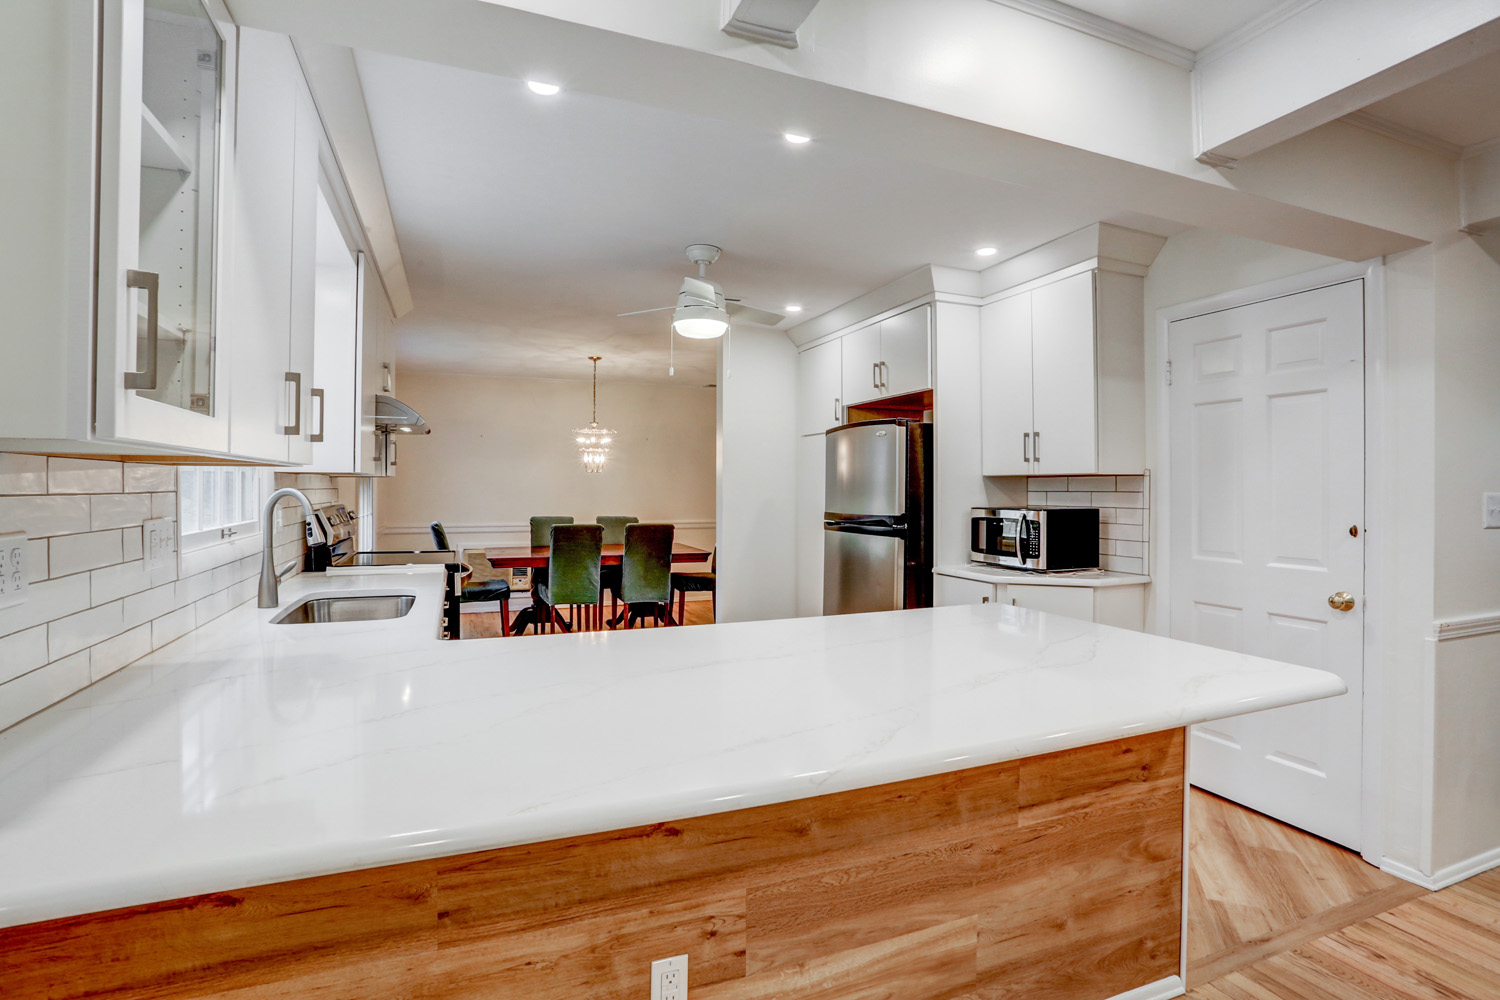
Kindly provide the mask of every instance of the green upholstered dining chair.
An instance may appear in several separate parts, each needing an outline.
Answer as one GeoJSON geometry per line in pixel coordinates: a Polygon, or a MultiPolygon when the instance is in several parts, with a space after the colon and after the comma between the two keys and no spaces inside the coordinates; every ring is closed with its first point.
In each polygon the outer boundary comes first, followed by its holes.
{"type": "Polygon", "coordinates": [[[601,600],[599,573],[603,528],[598,525],[557,524],[552,527],[546,579],[533,586],[540,605],[539,621],[552,631],[560,621],[557,608],[562,605],[571,605],[572,621],[566,626],[571,630],[602,627],[601,600]]]}
{"type": "Polygon", "coordinates": [[[672,572],[671,577],[671,588],[677,603],[677,620],[679,624],[685,624],[685,613],[686,595],[690,592],[710,592],[715,621],[717,620],[716,603],[716,546],[711,554],[708,572],[672,572]]]}
{"type": "MultiPolygon", "coordinates": [[[[604,528],[603,545],[623,545],[625,528],[628,524],[639,523],[639,518],[633,516],[611,515],[599,515],[595,521],[604,528]]],[[[601,567],[601,587],[611,595],[610,622],[612,628],[616,618],[622,569],[620,565],[606,565],[601,567]]]]}
{"type": "MultiPolygon", "coordinates": [[[[500,606],[502,636],[509,636],[509,601],[511,590],[508,580],[495,578],[482,549],[464,550],[463,559],[471,572],[469,577],[463,584],[459,594],[460,603],[475,603],[498,602],[500,606]]],[[[440,521],[432,521],[430,526],[435,548],[442,550],[452,550],[446,530],[440,521]]]]}
{"type": "MultiPolygon", "coordinates": [[[[530,544],[533,548],[550,545],[550,533],[553,526],[561,524],[574,524],[574,519],[570,516],[532,516],[530,520],[530,544]]],[[[546,581],[548,570],[546,566],[535,568],[532,573],[532,585],[533,605],[538,601],[539,586],[546,581]]],[[[534,619],[537,633],[541,631],[540,624],[543,617],[539,616],[534,619]]]]}
{"type": "Polygon", "coordinates": [[[638,621],[649,616],[660,626],[664,617],[668,624],[672,623],[670,614],[672,549],[675,527],[671,524],[646,524],[638,523],[625,526],[620,593],[626,616],[625,627],[630,628],[638,621]]]}

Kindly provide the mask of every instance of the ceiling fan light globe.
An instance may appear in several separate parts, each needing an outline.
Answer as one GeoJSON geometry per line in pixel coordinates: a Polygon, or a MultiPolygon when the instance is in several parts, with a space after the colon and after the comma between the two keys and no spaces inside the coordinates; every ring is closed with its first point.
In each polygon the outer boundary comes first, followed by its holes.
{"type": "Polygon", "coordinates": [[[684,305],[675,310],[673,320],[673,329],[677,334],[690,339],[713,339],[721,336],[728,330],[729,324],[727,312],[723,309],[716,306],[698,305],[684,305]]]}

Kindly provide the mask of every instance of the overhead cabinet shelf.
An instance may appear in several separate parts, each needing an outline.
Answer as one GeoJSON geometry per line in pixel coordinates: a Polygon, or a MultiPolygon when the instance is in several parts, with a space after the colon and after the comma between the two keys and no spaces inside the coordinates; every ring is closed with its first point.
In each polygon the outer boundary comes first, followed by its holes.
{"type": "Polygon", "coordinates": [[[185,174],[192,172],[192,162],[183,152],[177,142],[148,106],[141,103],[141,162],[143,167],[171,170],[185,174]]]}

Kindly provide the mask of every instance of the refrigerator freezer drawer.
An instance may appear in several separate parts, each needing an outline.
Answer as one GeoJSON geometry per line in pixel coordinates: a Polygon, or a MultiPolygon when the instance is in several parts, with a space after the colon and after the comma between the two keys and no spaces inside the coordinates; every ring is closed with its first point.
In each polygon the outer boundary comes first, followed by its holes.
{"type": "Polygon", "coordinates": [[[904,607],[905,577],[905,542],[900,536],[885,534],[871,534],[825,528],[825,564],[824,615],[898,610],[904,607]]]}

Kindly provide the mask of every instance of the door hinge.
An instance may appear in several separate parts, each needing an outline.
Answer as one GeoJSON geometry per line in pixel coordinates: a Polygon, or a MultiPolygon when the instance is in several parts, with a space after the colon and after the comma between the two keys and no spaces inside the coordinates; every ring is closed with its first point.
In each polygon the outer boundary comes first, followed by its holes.
{"type": "Polygon", "coordinates": [[[1165,379],[1166,385],[1170,386],[1173,384],[1172,371],[1172,362],[1168,360],[1165,366],[1165,379]]]}

